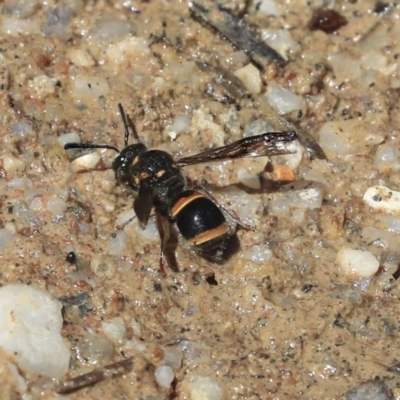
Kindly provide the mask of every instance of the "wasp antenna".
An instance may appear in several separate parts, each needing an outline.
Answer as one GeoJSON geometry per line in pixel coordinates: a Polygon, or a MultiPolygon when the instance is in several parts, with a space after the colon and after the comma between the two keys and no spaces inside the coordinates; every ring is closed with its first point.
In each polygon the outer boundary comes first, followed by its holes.
{"type": "Polygon", "coordinates": [[[124,142],[124,144],[125,148],[128,144],[129,134],[129,127],[127,119],[126,114],[123,107],[121,103],[118,103],[118,108],[124,125],[125,131],[124,142]]]}
{"type": "Polygon", "coordinates": [[[124,145],[125,147],[128,145],[129,133],[129,127],[131,128],[133,137],[139,142],[139,137],[137,133],[136,128],[134,124],[127,114],[125,112],[123,107],[121,103],[118,103],[118,106],[122,120],[124,125],[125,131],[124,145]]]}
{"type": "Polygon", "coordinates": [[[109,145],[103,145],[88,143],[68,143],[64,145],[64,149],[68,150],[69,149],[96,149],[94,148],[103,149],[110,149],[116,151],[117,153],[121,153],[119,149],[113,146],[109,145]]]}

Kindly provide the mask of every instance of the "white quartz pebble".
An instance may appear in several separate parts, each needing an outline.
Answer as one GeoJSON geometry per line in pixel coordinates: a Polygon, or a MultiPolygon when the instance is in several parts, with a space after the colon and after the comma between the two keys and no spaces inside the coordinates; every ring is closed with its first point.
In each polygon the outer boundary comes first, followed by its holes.
{"type": "Polygon", "coordinates": [[[17,174],[22,173],[25,169],[25,163],[18,157],[13,156],[11,153],[4,153],[3,156],[3,167],[7,174],[14,176],[17,174]]]}
{"type": "Polygon", "coordinates": [[[243,168],[239,168],[237,172],[237,176],[239,181],[240,182],[249,188],[257,190],[261,188],[261,185],[259,177],[257,174],[253,174],[243,168]]]}
{"type": "Polygon", "coordinates": [[[201,375],[188,375],[183,382],[185,389],[187,388],[189,393],[189,398],[192,400],[223,400],[223,390],[220,384],[215,380],[210,377],[201,375]]]}
{"type": "Polygon", "coordinates": [[[71,162],[71,166],[72,170],[76,173],[78,172],[91,170],[94,169],[101,160],[101,158],[98,152],[92,152],[90,153],[82,156],[78,158],[71,162]]]}
{"type": "Polygon", "coordinates": [[[256,245],[251,247],[243,252],[243,257],[251,261],[261,263],[265,263],[269,261],[272,257],[273,254],[271,249],[270,249],[268,245],[256,245]]]}
{"type": "Polygon", "coordinates": [[[60,334],[63,322],[61,311],[62,306],[60,302],[54,299],[47,293],[31,286],[19,284],[13,284],[0,288],[0,346],[17,364],[20,369],[41,375],[56,378],[60,377],[68,371],[69,366],[70,352],[64,340],[60,334]]]}
{"type": "Polygon", "coordinates": [[[155,369],[155,378],[158,384],[163,387],[168,388],[171,384],[174,378],[174,373],[171,367],[167,366],[161,366],[155,369]]]}
{"type": "Polygon", "coordinates": [[[382,211],[386,213],[400,213],[400,192],[394,191],[384,186],[372,186],[368,188],[363,197],[364,202],[374,209],[382,211]]]}
{"type": "Polygon", "coordinates": [[[268,207],[269,212],[275,215],[285,213],[287,212],[289,208],[301,208],[310,209],[321,208],[323,199],[323,191],[319,188],[306,188],[301,190],[295,190],[284,192],[271,193],[269,197],[270,197],[270,201],[268,207]]]}
{"type": "Polygon", "coordinates": [[[234,71],[234,75],[240,79],[248,91],[253,94],[260,94],[262,87],[262,82],[259,71],[251,62],[245,66],[234,71]]]}
{"type": "Polygon", "coordinates": [[[340,268],[345,275],[356,278],[369,277],[373,276],[377,272],[379,268],[379,261],[371,252],[362,250],[357,250],[345,247],[339,250],[336,260],[340,268]]]}
{"type": "Polygon", "coordinates": [[[111,340],[117,343],[123,343],[126,338],[126,327],[124,321],[121,317],[115,317],[113,318],[102,322],[102,328],[105,335],[111,340]]]}
{"type": "Polygon", "coordinates": [[[279,85],[275,84],[270,84],[267,89],[266,96],[268,103],[281,115],[289,113],[295,111],[301,111],[304,113],[306,110],[306,103],[304,98],[289,90],[279,85]]]}
{"type": "Polygon", "coordinates": [[[81,141],[81,139],[77,132],[68,132],[61,135],[57,138],[58,143],[62,146],[63,146],[68,143],[80,143],[81,141]]]}

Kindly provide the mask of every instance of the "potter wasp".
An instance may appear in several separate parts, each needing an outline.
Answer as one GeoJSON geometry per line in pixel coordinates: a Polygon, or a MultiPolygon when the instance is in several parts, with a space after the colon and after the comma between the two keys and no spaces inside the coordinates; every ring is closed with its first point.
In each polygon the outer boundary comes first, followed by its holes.
{"type": "Polygon", "coordinates": [[[293,153],[289,145],[298,138],[295,132],[273,132],[244,138],[224,146],[207,150],[196,155],[176,159],[170,154],[164,151],[155,149],[148,150],[144,144],[139,142],[128,146],[129,132],[128,119],[121,104],[118,104],[125,130],[125,147],[121,151],[113,146],[88,143],[69,143],[64,146],[65,149],[88,149],[98,148],[115,150],[118,154],[112,164],[118,182],[126,185],[137,193],[133,207],[140,226],[144,229],[147,225],[151,212],[154,208],[157,218],[157,225],[161,240],[160,265],[162,271],[165,257],[172,270],[178,270],[174,252],[177,244],[176,231],[184,238],[194,251],[204,258],[215,263],[223,263],[231,253],[233,243],[237,242],[236,233],[237,220],[217,203],[202,186],[191,186],[182,172],[183,167],[196,164],[238,158],[279,155],[293,153]],[[233,219],[236,223],[234,227],[226,219],[233,219]],[[172,225],[176,225],[176,230],[170,229],[172,225]]]}

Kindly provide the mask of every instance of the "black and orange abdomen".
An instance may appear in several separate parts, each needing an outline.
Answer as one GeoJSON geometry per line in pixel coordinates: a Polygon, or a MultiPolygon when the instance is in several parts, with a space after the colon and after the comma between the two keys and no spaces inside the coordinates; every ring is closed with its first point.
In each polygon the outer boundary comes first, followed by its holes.
{"type": "Polygon", "coordinates": [[[221,256],[225,247],[225,240],[228,234],[229,228],[224,215],[218,206],[210,199],[196,191],[188,190],[181,193],[171,207],[171,214],[175,221],[178,229],[182,235],[195,250],[208,258],[217,259],[221,256]]]}

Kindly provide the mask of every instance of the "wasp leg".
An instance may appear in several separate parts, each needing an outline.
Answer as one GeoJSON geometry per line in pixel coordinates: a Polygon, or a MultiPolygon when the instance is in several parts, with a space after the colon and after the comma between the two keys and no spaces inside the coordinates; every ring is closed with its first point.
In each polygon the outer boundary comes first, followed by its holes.
{"type": "Polygon", "coordinates": [[[175,252],[177,247],[178,242],[178,238],[176,232],[172,228],[171,223],[168,219],[163,216],[158,212],[156,212],[157,227],[159,232],[161,244],[160,249],[159,263],[162,274],[166,275],[164,265],[165,260],[168,266],[171,270],[175,272],[179,272],[179,270],[175,252]]]}
{"type": "Polygon", "coordinates": [[[192,189],[201,193],[208,198],[213,202],[229,216],[237,225],[237,226],[246,231],[250,231],[255,229],[253,227],[242,222],[233,212],[228,210],[216,200],[216,198],[202,186],[200,185],[197,185],[192,189]]]}
{"type": "Polygon", "coordinates": [[[134,216],[130,218],[126,221],[120,224],[116,225],[115,229],[118,230],[122,230],[131,222],[136,218],[136,215],[134,215],[134,216]]]}

